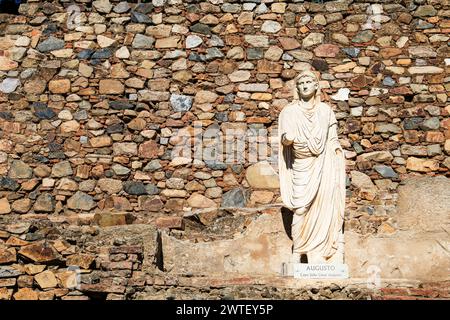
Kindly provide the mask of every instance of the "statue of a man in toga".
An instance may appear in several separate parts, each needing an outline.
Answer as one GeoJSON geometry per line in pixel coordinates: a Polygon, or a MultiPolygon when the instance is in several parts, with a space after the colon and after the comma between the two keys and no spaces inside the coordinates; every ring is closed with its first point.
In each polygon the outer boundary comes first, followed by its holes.
{"type": "Polygon", "coordinates": [[[345,160],[337,135],[337,121],[331,107],[320,100],[319,79],[313,71],[303,71],[295,79],[294,100],[283,108],[279,116],[279,132],[281,144],[279,154],[279,171],[281,195],[284,204],[293,211],[293,218],[291,231],[293,242],[293,263],[299,263],[301,254],[307,254],[308,263],[328,263],[339,264],[343,263],[344,248],[343,227],[345,204],[345,160]]]}

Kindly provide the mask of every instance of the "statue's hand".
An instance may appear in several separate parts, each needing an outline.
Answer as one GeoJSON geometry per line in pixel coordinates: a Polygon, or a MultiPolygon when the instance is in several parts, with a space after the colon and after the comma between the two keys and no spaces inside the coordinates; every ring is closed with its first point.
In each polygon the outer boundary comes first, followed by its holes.
{"type": "Polygon", "coordinates": [[[291,145],[294,141],[294,137],[291,137],[288,133],[284,133],[281,138],[282,141],[281,141],[283,145],[287,146],[291,145]]]}

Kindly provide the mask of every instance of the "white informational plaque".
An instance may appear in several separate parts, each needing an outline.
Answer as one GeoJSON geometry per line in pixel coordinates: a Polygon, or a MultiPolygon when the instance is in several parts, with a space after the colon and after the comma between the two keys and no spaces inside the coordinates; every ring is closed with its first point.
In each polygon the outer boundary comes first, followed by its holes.
{"type": "Polygon", "coordinates": [[[345,264],[313,264],[297,263],[293,263],[293,274],[294,278],[301,279],[344,279],[348,278],[348,266],[345,264]]]}

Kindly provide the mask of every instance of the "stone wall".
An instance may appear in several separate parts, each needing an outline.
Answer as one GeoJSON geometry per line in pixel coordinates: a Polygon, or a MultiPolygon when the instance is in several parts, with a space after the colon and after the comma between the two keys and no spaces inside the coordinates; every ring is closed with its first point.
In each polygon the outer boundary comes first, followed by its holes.
{"type": "MultiPolygon", "coordinates": [[[[320,4],[298,1],[196,1],[160,0],[139,4],[105,0],[91,1],[31,1],[21,5],[19,16],[0,15],[0,220],[0,264],[25,263],[28,257],[19,250],[35,240],[29,231],[14,232],[9,229],[17,223],[52,223],[67,228],[71,226],[144,224],[172,230],[171,236],[198,242],[234,238],[233,233],[248,226],[245,215],[233,216],[226,208],[237,208],[257,215],[280,204],[276,166],[276,143],[270,143],[267,152],[255,152],[254,133],[260,132],[260,146],[265,146],[265,137],[275,132],[278,113],[292,97],[292,80],[301,70],[312,67],[321,73],[322,99],[332,105],[339,123],[339,136],[347,161],[348,180],[346,230],[358,236],[391,236],[403,231],[397,208],[398,189],[407,179],[418,176],[449,176],[450,160],[449,48],[450,4],[448,0],[382,1],[336,1],[320,4]],[[177,147],[191,143],[191,154],[174,157],[177,147]],[[213,150],[222,158],[199,153],[198,143],[213,150]],[[232,152],[235,161],[226,161],[232,152]]],[[[0,289],[14,294],[18,288],[37,287],[32,277],[47,271],[36,268],[23,279],[0,282],[0,289]]],[[[137,252],[118,252],[111,263],[126,261],[127,267],[140,272],[137,252]]],[[[444,231],[448,224],[445,215],[450,207],[437,196],[435,203],[441,209],[444,231]]],[[[60,247],[63,258],[58,266],[66,267],[65,259],[74,254],[60,247]]],[[[412,206],[400,213],[417,217],[412,206]]],[[[40,240],[54,237],[49,230],[40,240]]],[[[118,274],[114,281],[122,282],[118,274]]]]}

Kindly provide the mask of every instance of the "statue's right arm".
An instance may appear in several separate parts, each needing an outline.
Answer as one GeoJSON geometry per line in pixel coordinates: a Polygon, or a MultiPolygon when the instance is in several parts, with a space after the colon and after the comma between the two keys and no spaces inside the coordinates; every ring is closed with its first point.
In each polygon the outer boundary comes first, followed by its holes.
{"type": "Polygon", "coordinates": [[[288,146],[292,145],[294,141],[294,137],[292,137],[287,133],[283,133],[281,139],[283,141],[281,141],[284,146],[288,146]]]}
{"type": "Polygon", "coordinates": [[[293,144],[295,138],[292,134],[289,129],[290,127],[289,123],[289,119],[287,111],[289,107],[289,105],[282,110],[282,111],[279,116],[279,120],[280,124],[279,128],[282,130],[281,141],[282,145],[285,146],[289,146],[293,144]]]}

